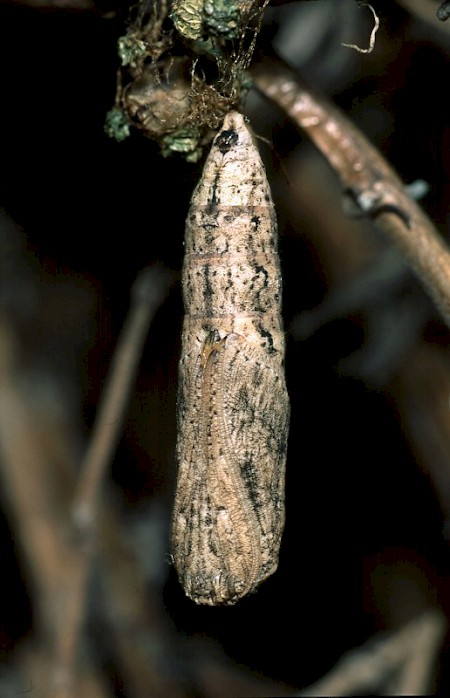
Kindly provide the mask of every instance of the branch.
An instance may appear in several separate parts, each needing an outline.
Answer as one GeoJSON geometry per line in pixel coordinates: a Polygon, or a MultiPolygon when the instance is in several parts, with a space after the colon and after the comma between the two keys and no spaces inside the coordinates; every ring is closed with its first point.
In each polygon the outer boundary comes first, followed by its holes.
{"type": "Polygon", "coordinates": [[[94,427],[92,437],[81,470],[79,484],[72,510],[75,529],[73,552],[78,562],[66,590],[64,611],[61,615],[62,621],[58,629],[54,665],[54,691],[52,698],[75,698],[76,669],[78,648],[85,612],[88,577],[95,539],[95,524],[98,514],[99,495],[106,471],[115,449],[122,430],[123,421],[130,391],[149,326],[169,287],[169,275],[156,267],[143,270],[132,288],[132,305],[121,334],[111,364],[110,373],[94,427]]]}
{"type": "Polygon", "coordinates": [[[169,287],[169,274],[158,267],[144,269],[136,280],[132,290],[132,306],[121,333],[113,356],[108,378],[93,429],[92,437],[82,464],[78,487],[73,506],[74,521],[83,531],[92,525],[96,512],[96,506],[105,473],[121,435],[124,417],[137,367],[149,326],[169,287]]]}
{"type": "Polygon", "coordinates": [[[343,114],[324,98],[315,94],[287,67],[272,60],[263,62],[254,68],[253,74],[255,85],[262,94],[282,108],[299,127],[303,129],[326,158],[339,177],[349,209],[353,208],[353,213],[369,216],[391,241],[395,243],[419,278],[439,309],[446,322],[450,327],[450,251],[427,216],[407,194],[401,181],[381,155],[343,114]]]}
{"type": "MultiPolygon", "coordinates": [[[[48,696],[51,648],[57,628],[66,621],[61,613],[66,591],[76,570],[76,559],[67,543],[66,528],[66,513],[73,481],[73,454],[75,450],[75,431],[69,417],[68,396],[51,363],[41,360],[46,346],[35,342],[35,334],[41,337],[42,322],[49,319],[36,299],[38,295],[35,277],[24,249],[24,241],[19,230],[0,212],[0,261],[1,277],[0,300],[0,470],[2,502],[5,506],[14,540],[28,578],[28,588],[33,610],[33,634],[18,657],[17,668],[18,685],[32,684],[48,696]]],[[[79,671],[79,693],[86,698],[105,698],[106,694],[102,686],[100,672],[87,661],[79,671]]]]}
{"type": "Polygon", "coordinates": [[[411,621],[394,633],[378,635],[368,640],[365,644],[343,656],[329,673],[320,680],[299,692],[297,696],[350,695],[425,695],[433,692],[437,659],[448,628],[443,614],[435,610],[430,610],[411,621]]]}

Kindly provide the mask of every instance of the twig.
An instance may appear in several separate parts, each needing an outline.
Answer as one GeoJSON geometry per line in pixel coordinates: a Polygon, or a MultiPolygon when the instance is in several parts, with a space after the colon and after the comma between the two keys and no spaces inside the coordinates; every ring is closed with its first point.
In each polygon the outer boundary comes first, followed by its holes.
{"type": "Polygon", "coordinates": [[[412,620],[395,633],[373,637],[356,650],[344,655],[327,675],[315,683],[299,692],[297,696],[328,696],[335,695],[342,696],[363,694],[396,695],[425,695],[431,693],[434,687],[436,661],[442,645],[447,628],[445,617],[436,610],[430,610],[419,617],[412,620]]]}
{"type": "MultiPolygon", "coordinates": [[[[23,657],[24,678],[30,679],[49,696],[47,691],[50,673],[48,645],[52,643],[59,627],[65,628],[66,619],[60,611],[65,599],[65,591],[77,574],[78,566],[65,538],[61,511],[67,502],[67,483],[70,478],[69,458],[64,457],[70,452],[71,439],[65,422],[61,418],[61,401],[55,406],[52,401],[60,397],[50,377],[36,372],[27,375],[25,369],[19,374],[15,366],[7,377],[8,362],[5,358],[5,329],[2,327],[0,343],[2,347],[0,363],[1,384],[0,395],[0,427],[2,490],[8,501],[8,512],[13,522],[14,537],[22,550],[31,579],[29,586],[33,603],[36,639],[41,643],[41,647],[31,646],[23,657]],[[27,385],[22,385],[25,373],[27,385]],[[39,661],[32,661],[38,655],[39,661]]],[[[79,694],[97,698],[105,698],[96,668],[83,666],[79,676],[79,694]],[[92,671],[96,687],[88,690],[89,675],[92,671]]]]}
{"type": "Polygon", "coordinates": [[[253,70],[255,86],[268,98],[279,106],[305,131],[339,176],[344,192],[356,211],[373,219],[376,225],[396,244],[435,302],[446,322],[450,327],[450,251],[428,218],[415,202],[408,196],[402,183],[383,157],[345,117],[337,108],[305,86],[289,68],[273,60],[264,61],[253,70]]]}
{"type": "MultiPolygon", "coordinates": [[[[0,213],[0,261],[1,275],[0,304],[0,466],[2,503],[6,509],[21,562],[26,573],[33,610],[33,634],[20,655],[19,670],[23,672],[22,683],[31,683],[47,696],[50,677],[49,647],[54,640],[57,628],[65,623],[61,615],[65,591],[76,571],[76,560],[67,544],[64,527],[73,484],[73,458],[75,437],[73,423],[70,419],[67,396],[51,364],[42,361],[43,346],[32,342],[41,317],[49,318],[35,300],[37,293],[36,282],[20,241],[22,233],[0,213]]],[[[91,698],[105,698],[99,671],[87,662],[79,672],[79,694],[91,698]]]]}
{"type": "Polygon", "coordinates": [[[374,17],[374,26],[371,33],[369,41],[369,47],[365,49],[361,48],[357,44],[342,43],[342,46],[354,49],[360,53],[367,54],[372,52],[375,45],[375,40],[376,34],[379,28],[380,22],[375,10],[369,3],[364,3],[359,6],[365,6],[369,7],[374,17]]]}
{"type": "Polygon", "coordinates": [[[157,266],[143,270],[136,280],[132,290],[132,306],[118,341],[112,361],[108,379],[93,429],[92,437],[82,464],[78,487],[73,506],[73,515],[77,526],[83,531],[92,525],[96,512],[96,504],[104,475],[121,434],[123,421],[128,402],[129,395],[149,326],[169,287],[169,275],[157,266]]]}
{"type": "Polygon", "coordinates": [[[118,341],[104,395],[94,427],[92,438],[82,465],[79,485],[72,510],[76,536],[73,552],[78,564],[66,590],[65,606],[57,637],[55,655],[54,688],[53,698],[70,698],[77,696],[75,685],[77,652],[86,602],[87,585],[95,535],[95,522],[97,517],[99,494],[107,466],[119,439],[130,390],[149,325],[169,286],[169,275],[157,267],[144,270],[137,279],[132,290],[132,306],[118,341]]]}
{"type": "Polygon", "coordinates": [[[179,658],[179,640],[174,629],[168,621],[161,591],[163,580],[157,581],[148,577],[143,571],[142,557],[145,557],[145,565],[151,566],[152,572],[158,574],[158,567],[168,569],[168,564],[160,547],[165,546],[166,539],[155,541],[155,532],[148,532],[155,524],[147,517],[144,524],[147,536],[145,541],[131,545],[129,537],[137,535],[134,528],[124,535],[123,522],[106,500],[101,506],[96,528],[99,554],[96,569],[98,576],[94,592],[100,599],[96,607],[99,623],[98,635],[108,637],[108,650],[114,657],[115,669],[126,687],[127,698],[139,698],[149,696],[153,698],[184,698],[192,680],[191,663],[185,668],[179,658]]]}
{"type": "Polygon", "coordinates": [[[326,296],[322,302],[310,310],[303,311],[294,317],[289,328],[289,332],[294,338],[303,340],[311,336],[319,329],[331,321],[346,315],[356,312],[362,308],[366,309],[375,306],[380,303],[380,298],[387,298],[405,284],[405,279],[410,273],[397,251],[391,248],[387,248],[377,255],[374,260],[362,266],[361,270],[342,282],[326,296]]]}

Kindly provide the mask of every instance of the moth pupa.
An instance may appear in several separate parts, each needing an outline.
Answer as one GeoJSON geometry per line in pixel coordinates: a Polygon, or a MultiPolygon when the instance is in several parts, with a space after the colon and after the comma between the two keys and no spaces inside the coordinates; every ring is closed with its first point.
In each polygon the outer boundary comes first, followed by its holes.
{"type": "Polygon", "coordinates": [[[200,180],[193,194],[186,222],[185,253],[182,278],[185,312],[179,369],[177,458],[178,474],[171,530],[171,545],[174,564],[185,593],[198,604],[233,604],[252,591],[276,570],[284,521],[285,466],[289,417],[289,403],[284,374],[285,345],[281,314],[281,277],[277,246],[276,216],[264,167],[243,116],[235,111],[226,116],[222,129],[214,141],[200,180]]]}

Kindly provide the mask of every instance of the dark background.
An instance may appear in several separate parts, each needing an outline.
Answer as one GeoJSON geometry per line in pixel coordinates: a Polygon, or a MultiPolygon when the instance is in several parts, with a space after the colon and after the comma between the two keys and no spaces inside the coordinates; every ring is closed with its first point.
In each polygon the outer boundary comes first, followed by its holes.
{"type": "MultiPolygon", "coordinates": [[[[301,342],[290,330],[295,316],[318,305],[337,279],[315,248],[318,221],[292,208],[297,186],[289,168],[317,159],[317,180],[306,182],[323,204],[316,217],[323,219],[328,205],[339,210],[339,194],[319,156],[282,114],[250,94],[246,108],[256,133],[267,137],[274,147],[261,143],[280,219],[280,250],[284,281],[284,313],[287,332],[287,382],[292,404],[287,477],[287,519],[278,572],[255,594],[232,608],[198,608],[185,597],[170,566],[164,565],[159,585],[169,622],[183,638],[213,638],[236,663],[298,688],[321,677],[341,655],[380,630],[394,628],[410,611],[436,604],[449,613],[449,544],[444,532],[446,514],[439,505],[433,480],[420,459],[402,418],[404,393],[396,375],[418,343],[446,349],[449,332],[415,280],[408,273],[394,296],[381,290],[376,304],[363,304],[322,326],[301,342]],[[395,314],[400,301],[411,309],[409,325],[416,328],[400,355],[383,354],[383,330],[371,324],[375,310],[385,306],[395,314]],[[382,364],[381,374],[369,372],[374,351],[382,364]],[[341,363],[363,349],[363,364],[341,363]]],[[[130,286],[140,268],[157,260],[178,275],[182,262],[184,221],[192,190],[200,175],[202,164],[187,164],[179,157],[162,158],[158,145],[136,132],[119,145],[103,134],[104,117],[114,100],[117,64],[116,41],[123,32],[124,12],[112,5],[80,10],[0,4],[0,206],[23,231],[23,255],[45,300],[38,331],[29,334],[28,349],[54,364],[69,389],[80,439],[87,439],[113,348],[128,308],[130,286]]],[[[443,235],[448,236],[450,30],[444,24],[433,26],[395,2],[373,2],[382,20],[374,53],[367,57],[340,46],[340,41],[366,43],[372,20],[352,2],[297,2],[294,24],[292,5],[270,8],[258,49],[275,44],[314,86],[326,92],[379,147],[406,182],[424,178],[431,187],[422,204],[443,235]]],[[[174,483],[176,375],[182,314],[181,288],[175,283],[150,329],[125,432],[113,463],[108,491],[125,520],[144,520],[157,501],[161,507],[165,542],[174,483]]],[[[14,526],[6,516],[1,525],[2,574],[0,655],[7,662],[34,622],[26,571],[14,545],[14,526]]],[[[367,235],[343,216],[336,225],[351,228],[354,237],[367,235]]],[[[108,661],[104,661],[120,696],[120,681],[108,661]]],[[[449,687],[445,662],[441,669],[441,687],[449,687]]],[[[407,330],[394,324],[392,336],[407,330]]],[[[383,240],[369,243],[384,249],[383,240]]]]}

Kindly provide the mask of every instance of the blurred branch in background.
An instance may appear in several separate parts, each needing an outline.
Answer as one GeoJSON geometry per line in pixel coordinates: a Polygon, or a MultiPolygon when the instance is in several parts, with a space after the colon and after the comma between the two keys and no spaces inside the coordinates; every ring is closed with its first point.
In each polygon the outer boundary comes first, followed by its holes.
{"type": "MultiPolygon", "coordinates": [[[[411,288],[401,311],[399,304],[391,302],[407,281],[407,261],[424,285],[448,324],[450,324],[450,251],[428,218],[406,191],[399,179],[381,155],[335,107],[316,95],[285,67],[272,64],[266,67],[258,66],[255,73],[256,85],[264,95],[275,101],[306,132],[338,175],[344,195],[351,193],[363,213],[367,202],[369,216],[395,245],[370,259],[370,251],[373,242],[369,237],[366,244],[369,263],[361,257],[360,269],[347,278],[342,275],[338,283],[321,305],[296,317],[290,328],[295,337],[305,338],[329,321],[358,310],[365,311],[375,323],[373,334],[369,324],[368,340],[357,359],[354,354],[343,372],[360,376],[376,385],[385,385],[387,380],[397,403],[399,414],[420,458],[421,466],[431,480],[441,505],[444,521],[448,521],[450,513],[449,487],[450,475],[450,425],[448,359],[445,353],[418,342],[429,311],[411,288]],[[391,320],[386,314],[392,305],[391,320]],[[398,380],[388,381],[398,375],[398,380]]],[[[352,235],[343,235],[339,242],[340,251],[331,239],[328,244],[333,256],[334,269],[339,269],[339,258],[351,257],[352,235]]]]}
{"type": "Polygon", "coordinates": [[[7,300],[22,297],[22,310],[29,308],[32,315],[40,310],[33,298],[34,281],[26,264],[21,263],[17,246],[18,232],[10,222],[2,219],[3,251],[10,249],[9,256],[1,262],[15,274],[3,275],[0,370],[0,433],[2,481],[13,527],[30,574],[32,603],[35,613],[35,639],[28,647],[17,680],[26,683],[28,679],[48,696],[81,695],[94,698],[109,695],[99,674],[99,666],[95,668],[84,650],[82,662],[77,661],[80,635],[85,625],[86,588],[93,551],[106,546],[107,555],[101,565],[107,570],[106,603],[115,613],[108,613],[110,630],[118,645],[119,661],[133,678],[130,682],[130,695],[140,696],[144,685],[156,696],[177,695],[171,678],[159,679],[157,669],[148,654],[153,654],[151,636],[157,632],[157,644],[162,646],[163,638],[155,598],[153,610],[140,574],[125,546],[119,524],[103,502],[99,526],[96,513],[102,476],[120,432],[130,386],[148,327],[169,286],[170,275],[157,268],[147,270],[141,274],[134,289],[134,301],[116,355],[113,372],[98,420],[99,428],[87,454],[82,475],[89,486],[80,488],[83,517],[81,530],[71,522],[75,468],[74,457],[77,451],[58,377],[36,365],[23,363],[23,352],[17,332],[17,315],[13,316],[7,300]],[[136,632],[142,633],[146,619],[152,619],[147,645],[136,632]],[[23,298],[23,290],[29,288],[30,299],[23,298]]]}
{"type": "Polygon", "coordinates": [[[95,521],[97,504],[105,475],[123,429],[124,417],[137,368],[150,324],[168,291],[172,279],[166,270],[156,266],[142,271],[134,283],[131,294],[132,304],[117,344],[111,363],[109,375],[103,394],[89,444],[82,465],[73,506],[73,515],[76,528],[83,539],[88,535],[95,521]]]}
{"type": "Polygon", "coordinates": [[[272,60],[260,63],[254,70],[253,74],[256,86],[267,98],[273,100],[298,126],[304,130],[327,159],[339,177],[348,208],[354,215],[369,216],[374,222],[397,246],[429,292],[447,323],[450,327],[450,251],[426,215],[409,196],[395,173],[381,155],[343,115],[324,98],[317,95],[304,84],[288,67],[272,60]]]}
{"type": "Polygon", "coordinates": [[[96,537],[98,503],[106,472],[122,432],[124,418],[129,396],[150,323],[168,291],[170,278],[168,272],[156,267],[142,271],[132,287],[132,305],[116,347],[111,363],[110,372],[99,407],[91,438],[81,468],[75,498],[72,506],[73,524],[73,545],[77,560],[74,573],[66,590],[65,607],[63,611],[56,644],[55,669],[55,698],[76,697],[79,689],[76,684],[78,648],[86,610],[88,577],[96,537]]]}
{"type": "MultiPolygon", "coordinates": [[[[29,587],[34,614],[37,642],[28,649],[21,672],[25,684],[30,676],[33,684],[45,687],[49,696],[51,669],[50,659],[58,629],[65,624],[64,610],[66,594],[78,569],[78,561],[69,543],[68,518],[73,487],[77,447],[75,430],[70,422],[70,409],[63,387],[49,363],[42,365],[39,361],[39,349],[33,359],[26,355],[18,329],[17,316],[5,299],[5,295],[22,297],[23,309],[28,310],[27,325],[29,330],[35,329],[40,310],[35,280],[19,248],[20,232],[3,217],[1,223],[3,248],[12,250],[2,263],[13,268],[16,275],[2,276],[3,296],[0,333],[0,432],[2,485],[12,529],[29,573],[29,587]],[[11,265],[11,256],[16,256],[20,263],[11,265]],[[30,295],[24,299],[23,292],[27,287],[30,295]]],[[[86,665],[80,673],[80,693],[95,698],[106,695],[97,671],[86,665]]]]}
{"type": "Polygon", "coordinates": [[[416,695],[425,695],[434,693],[438,659],[447,629],[446,617],[436,610],[431,610],[405,624],[400,630],[393,633],[386,633],[373,637],[360,647],[341,658],[332,671],[320,680],[299,692],[297,696],[343,696],[366,695],[391,695],[395,696],[416,695]]]}

